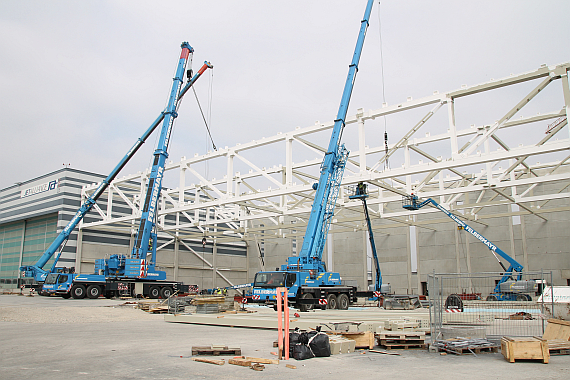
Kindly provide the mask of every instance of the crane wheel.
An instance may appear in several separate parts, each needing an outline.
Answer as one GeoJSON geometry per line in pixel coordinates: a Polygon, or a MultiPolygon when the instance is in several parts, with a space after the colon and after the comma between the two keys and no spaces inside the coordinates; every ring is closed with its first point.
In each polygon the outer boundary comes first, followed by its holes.
{"type": "Polygon", "coordinates": [[[523,294],[521,294],[516,296],[516,301],[522,301],[526,302],[527,301],[531,301],[532,299],[529,295],[523,294]]]}
{"type": "Polygon", "coordinates": [[[166,286],[160,289],[160,297],[163,299],[167,299],[173,294],[173,290],[170,286],[166,286]]]}
{"type": "Polygon", "coordinates": [[[347,294],[343,293],[342,293],[337,296],[337,309],[342,310],[347,310],[349,307],[349,298],[347,294]]]}
{"type": "Polygon", "coordinates": [[[75,299],[81,299],[85,298],[86,294],[85,286],[80,284],[78,285],[73,285],[73,287],[71,289],[71,296],[75,299]]]}
{"type": "Polygon", "coordinates": [[[486,301],[498,301],[498,300],[497,296],[493,295],[490,295],[486,297],[486,301]]]}
{"type": "MultiPolygon", "coordinates": [[[[306,312],[312,310],[314,306],[313,304],[300,304],[299,306],[299,310],[302,312],[306,312]]],[[[304,293],[301,297],[301,299],[312,299],[314,298],[312,294],[310,293],[304,293]]]]}
{"type": "Polygon", "coordinates": [[[90,285],[87,289],[87,297],[91,299],[98,299],[101,294],[101,288],[97,285],[90,285]]]}
{"type": "Polygon", "coordinates": [[[158,299],[160,295],[160,288],[156,286],[154,286],[150,288],[149,293],[149,298],[154,299],[158,299]]]}
{"type": "Polygon", "coordinates": [[[67,299],[71,298],[71,294],[69,293],[64,293],[66,294],[62,294],[61,297],[65,299],[67,299]]]}
{"type": "Polygon", "coordinates": [[[327,309],[337,309],[337,298],[335,294],[329,294],[327,297],[327,309]]]}

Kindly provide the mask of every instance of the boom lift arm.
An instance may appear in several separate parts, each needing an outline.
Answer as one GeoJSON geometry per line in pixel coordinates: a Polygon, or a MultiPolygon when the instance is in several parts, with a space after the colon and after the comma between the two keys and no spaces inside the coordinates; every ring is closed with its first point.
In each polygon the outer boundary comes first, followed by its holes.
{"type": "MultiPolygon", "coordinates": [[[[94,192],[81,206],[71,220],[34,265],[19,267],[24,277],[34,277],[35,280],[42,282],[49,272],[43,269],[45,265],[53,256],[59,250],[55,261],[50,271],[53,271],[68,239],[74,229],[95,204],[98,198],[101,196],[118,174],[145,142],[147,139],[168,114],[171,117],[176,114],[176,110],[182,97],[202,74],[208,68],[214,67],[209,62],[205,62],[201,68],[187,83],[179,93],[175,103],[176,107],[172,110],[165,109],[129,150],[107,177],[102,181],[94,192]]],[[[186,42],[182,43],[183,51],[186,49],[193,53],[193,48],[186,42]]]]}
{"type": "Polygon", "coordinates": [[[509,280],[509,278],[513,278],[513,272],[516,272],[516,281],[520,281],[522,277],[521,273],[524,267],[514,259],[467,224],[431,198],[429,198],[421,202],[416,195],[404,196],[403,208],[410,210],[417,210],[429,204],[432,205],[444,213],[450,218],[457,223],[459,229],[463,229],[469,233],[482,243],[485,244],[495,257],[505,272],[494,290],[495,296],[499,296],[499,300],[504,295],[501,289],[501,285],[509,280]],[[509,267],[507,269],[502,263],[497,255],[498,255],[509,263],[509,267]]]}
{"type": "Polygon", "coordinates": [[[353,195],[349,196],[349,199],[361,199],[363,203],[363,207],[368,230],[368,234],[373,256],[375,266],[375,270],[376,280],[374,286],[374,292],[380,292],[384,294],[390,293],[391,289],[390,284],[383,284],[383,283],[376,247],[370,218],[367,205],[366,198],[368,198],[367,187],[364,182],[359,182],[355,190],[353,195]]]}

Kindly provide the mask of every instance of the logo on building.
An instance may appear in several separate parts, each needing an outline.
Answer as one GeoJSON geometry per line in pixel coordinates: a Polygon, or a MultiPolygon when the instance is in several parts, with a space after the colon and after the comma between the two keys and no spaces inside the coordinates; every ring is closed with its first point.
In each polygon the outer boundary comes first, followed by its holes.
{"type": "Polygon", "coordinates": [[[22,198],[45,192],[52,190],[53,190],[59,187],[59,179],[57,179],[49,182],[26,189],[22,190],[21,193],[21,198],[22,198]]]}

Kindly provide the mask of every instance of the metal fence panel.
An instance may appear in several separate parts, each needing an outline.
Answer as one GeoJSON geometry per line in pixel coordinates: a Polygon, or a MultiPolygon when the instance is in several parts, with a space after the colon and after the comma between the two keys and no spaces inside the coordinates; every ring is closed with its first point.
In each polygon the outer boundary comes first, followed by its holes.
{"type": "Polygon", "coordinates": [[[542,336],[546,325],[545,305],[539,298],[547,284],[552,284],[552,272],[541,272],[523,272],[518,279],[514,277],[500,284],[503,273],[482,273],[432,274],[428,275],[428,288],[430,303],[430,326],[432,341],[453,338],[458,336],[466,338],[486,338],[492,340],[496,340],[503,336],[542,336]]]}

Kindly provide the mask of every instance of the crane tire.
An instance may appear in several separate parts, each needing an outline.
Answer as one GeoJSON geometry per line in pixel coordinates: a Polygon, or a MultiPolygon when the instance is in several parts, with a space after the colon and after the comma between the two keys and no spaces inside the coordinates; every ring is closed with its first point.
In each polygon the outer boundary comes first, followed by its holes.
{"type": "MultiPolygon", "coordinates": [[[[306,312],[312,310],[314,306],[315,305],[309,304],[300,304],[299,306],[299,310],[302,312],[306,312]]],[[[312,294],[310,293],[304,293],[301,297],[301,299],[312,299],[314,298],[312,294]]]]}
{"type": "Polygon", "coordinates": [[[90,285],[87,287],[87,291],[86,294],[88,298],[93,299],[98,299],[101,294],[101,288],[97,285],[90,285]]]}
{"type": "Polygon", "coordinates": [[[172,287],[168,286],[167,286],[160,288],[160,297],[163,299],[167,299],[173,294],[173,290],[172,287]]]}
{"type": "Polygon", "coordinates": [[[526,302],[527,301],[531,301],[532,299],[529,295],[525,294],[520,294],[516,296],[516,301],[522,301],[526,302]]]}
{"type": "Polygon", "coordinates": [[[75,299],[81,299],[85,298],[86,294],[86,290],[84,285],[79,284],[77,285],[73,285],[70,292],[71,292],[71,296],[75,299]]]}
{"type": "Polygon", "coordinates": [[[349,298],[347,294],[343,293],[342,293],[337,296],[337,309],[342,310],[347,310],[349,307],[349,298]]]}
{"type": "Polygon", "coordinates": [[[149,291],[149,298],[154,299],[158,299],[160,295],[160,288],[157,286],[152,286],[149,291]]]}
{"type": "Polygon", "coordinates": [[[337,309],[338,305],[337,298],[335,294],[329,294],[327,297],[327,309],[337,309]]]}

